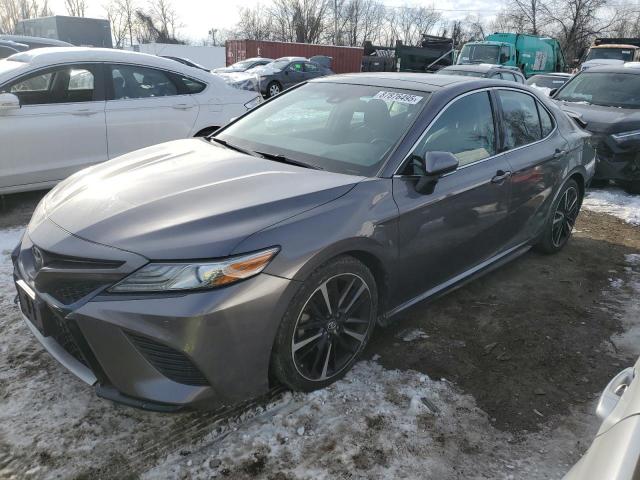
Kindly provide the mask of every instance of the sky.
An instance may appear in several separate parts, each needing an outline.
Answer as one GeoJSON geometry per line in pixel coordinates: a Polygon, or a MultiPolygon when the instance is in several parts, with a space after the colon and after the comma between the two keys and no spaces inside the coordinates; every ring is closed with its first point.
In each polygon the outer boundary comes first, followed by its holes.
{"type": "MultiPolygon", "coordinates": [[[[260,3],[264,5],[268,4],[270,0],[171,0],[184,26],[179,32],[181,36],[197,43],[207,38],[210,29],[230,29],[234,27],[237,21],[238,11],[241,7],[252,7],[260,3]]],[[[444,17],[450,20],[463,18],[470,14],[486,17],[493,17],[503,4],[505,0],[438,0],[434,1],[388,0],[382,0],[384,4],[391,6],[409,5],[414,6],[434,6],[441,11],[444,17]]],[[[87,0],[88,6],[87,16],[99,18],[106,18],[104,7],[108,0],[87,0]]],[[[49,4],[55,14],[66,15],[64,0],[49,0],[49,4]]],[[[148,0],[138,0],[140,4],[144,4],[148,0]]]]}

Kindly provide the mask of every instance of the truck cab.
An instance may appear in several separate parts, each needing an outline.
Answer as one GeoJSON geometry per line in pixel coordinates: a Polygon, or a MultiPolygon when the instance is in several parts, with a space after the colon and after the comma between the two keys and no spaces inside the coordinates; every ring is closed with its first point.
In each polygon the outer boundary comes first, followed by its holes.
{"type": "Polygon", "coordinates": [[[562,71],[565,66],[564,58],[557,41],[553,38],[510,33],[495,33],[485,37],[484,41],[470,42],[464,45],[458,57],[457,64],[489,63],[515,67],[519,68],[526,77],[536,74],[562,71]]]}
{"type": "Polygon", "coordinates": [[[636,38],[597,38],[594,43],[590,48],[579,70],[585,70],[597,66],[607,66],[622,65],[626,62],[633,62],[640,61],[640,39],[636,38]]]}

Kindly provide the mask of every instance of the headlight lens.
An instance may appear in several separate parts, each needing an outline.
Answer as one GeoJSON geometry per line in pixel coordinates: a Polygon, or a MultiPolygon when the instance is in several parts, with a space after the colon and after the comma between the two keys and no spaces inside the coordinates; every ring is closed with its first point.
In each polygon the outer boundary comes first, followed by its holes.
{"type": "Polygon", "coordinates": [[[625,142],[629,141],[640,140],[640,130],[635,130],[633,131],[623,132],[610,135],[618,142],[625,142]]]}
{"type": "Polygon", "coordinates": [[[250,101],[245,103],[244,106],[249,110],[256,107],[257,106],[261,103],[262,99],[262,97],[261,96],[257,96],[251,100],[250,101]]]}
{"type": "Polygon", "coordinates": [[[109,291],[119,293],[162,292],[173,291],[210,289],[230,284],[256,275],[263,271],[279,250],[278,246],[254,253],[233,257],[222,261],[195,263],[150,263],[132,274],[111,288],[109,291]]]}

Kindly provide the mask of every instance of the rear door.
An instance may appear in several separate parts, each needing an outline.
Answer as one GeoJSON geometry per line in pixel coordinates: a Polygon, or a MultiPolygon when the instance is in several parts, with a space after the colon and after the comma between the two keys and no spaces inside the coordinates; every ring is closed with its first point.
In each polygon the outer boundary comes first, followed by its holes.
{"type": "Polygon", "coordinates": [[[508,234],[513,244],[529,241],[539,232],[547,218],[548,205],[558,185],[562,180],[567,162],[567,142],[559,133],[552,116],[542,104],[530,93],[520,90],[503,88],[495,90],[495,96],[501,116],[503,142],[500,150],[512,169],[512,189],[509,228],[508,234]]]}
{"type": "Polygon", "coordinates": [[[107,70],[107,81],[110,88],[108,99],[106,103],[106,118],[109,159],[138,149],[171,140],[186,138],[192,133],[200,108],[191,95],[184,93],[184,88],[175,74],[159,69],[144,66],[124,64],[110,64],[107,70]]]}
{"type": "Polygon", "coordinates": [[[20,97],[21,108],[0,114],[0,143],[4,150],[0,157],[0,188],[20,185],[24,186],[58,181],[87,166],[107,159],[105,111],[102,64],[70,64],[44,69],[27,74],[0,87],[0,92],[8,92],[20,97]]]}
{"type": "Polygon", "coordinates": [[[410,162],[393,179],[393,194],[400,211],[399,224],[399,246],[402,277],[398,285],[397,297],[403,302],[441,289],[504,251],[506,242],[502,227],[507,220],[510,189],[509,166],[502,156],[497,155],[496,129],[491,99],[488,90],[464,95],[447,105],[425,132],[412,153],[422,156],[431,151],[444,151],[453,153],[461,163],[457,170],[440,178],[431,194],[419,194],[414,187],[419,177],[410,162]]]}
{"type": "Polygon", "coordinates": [[[311,62],[305,62],[303,68],[304,66],[304,80],[310,80],[324,75],[323,70],[319,65],[311,62]]]}

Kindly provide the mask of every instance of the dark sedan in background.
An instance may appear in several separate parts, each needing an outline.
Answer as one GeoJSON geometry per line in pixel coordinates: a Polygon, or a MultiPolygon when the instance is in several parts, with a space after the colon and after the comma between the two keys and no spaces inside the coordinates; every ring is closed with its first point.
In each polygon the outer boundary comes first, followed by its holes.
{"type": "Polygon", "coordinates": [[[580,73],[567,82],[553,97],[568,114],[578,117],[584,124],[586,129],[592,133],[597,152],[597,166],[593,184],[598,185],[605,184],[612,179],[632,193],[640,194],[640,64],[619,67],[594,67],[580,73]]]}
{"type": "Polygon", "coordinates": [[[56,358],[105,397],[137,406],[168,410],[190,405],[230,402],[265,392],[274,381],[303,392],[325,386],[345,375],[360,355],[376,325],[420,301],[431,299],[535,247],[548,254],[560,251],[568,241],[596,161],[586,133],[545,97],[517,84],[465,77],[422,74],[357,74],[322,78],[294,88],[246,114],[207,139],[184,140],[153,146],[85,170],[61,183],[42,200],[12,257],[21,310],[31,331],[56,358]]]}
{"type": "Polygon", "coordinates": [[[454,65],[446,67],[438,71],[439,74],[448,75],[455,75],[504,80],[513,81],[521,84],[525,84],[525,78],[518,68],[514,67],[507,67],[491,64],[470,64],[466,65],[454,65]]]}
{"type": "Polygon", "coordinates": [[[272,97],[280,93],[291,86],[323,76],[332,75],[334,72],[325,64],[302,57],[282,57],[264,66],[251,69],[246,73],[251,73],[257,75],[259,79],[260,90],[263,95],[267,97],[272,97]]]}

